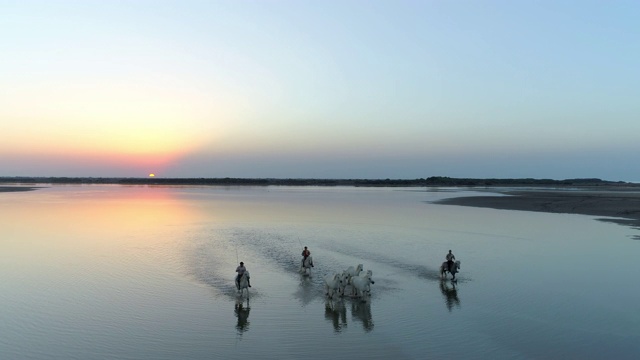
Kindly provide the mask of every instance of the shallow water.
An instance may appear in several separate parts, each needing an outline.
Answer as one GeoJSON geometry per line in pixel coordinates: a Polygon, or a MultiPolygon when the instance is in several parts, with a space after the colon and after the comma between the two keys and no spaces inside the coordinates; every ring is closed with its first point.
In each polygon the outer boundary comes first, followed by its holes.
{"type": "Polygon", "coordinates": [[[487,194],[464,190],[295,187],[218,187],[52,186],[30,192],[0,193],[0,272],[0,359],[324,359],[328,358],[421,359],[449,356],[468,359],[610,358],[637,359],[640,355],[640,290],[636,278],[640,274],[638,230],[579,215],[534,213],[439,205],[430,202],[446,197],[487,194]],[[356,299],[326,300],[322,276],[361,264],[373,273],[372,296],[365,303],[356,299]],[[449,248],[462,263],[457,283],[441,281],[437,270],[449,248]],[[244,261],[252,277],[249,298],[238,297],[232,281],[237,261],[244,261]],[[302,246],[309,247],[316,263],[310,278],[297,273],[302,246]]]}

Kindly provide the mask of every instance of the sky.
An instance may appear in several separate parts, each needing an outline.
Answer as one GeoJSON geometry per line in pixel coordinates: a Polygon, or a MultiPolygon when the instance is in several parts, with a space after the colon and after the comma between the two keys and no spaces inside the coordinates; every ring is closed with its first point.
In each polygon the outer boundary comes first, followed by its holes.
{"type": "Polygon", "coordinates": [[[0,0],[0,176],[146,177],[152,172],[158,177],[326,178],[413,179],[441,176],[476,178],[597,178],[616,181],[640,181],[640,21],[640,1],[547,0],[298,1],[189,1],[0,0]]]}

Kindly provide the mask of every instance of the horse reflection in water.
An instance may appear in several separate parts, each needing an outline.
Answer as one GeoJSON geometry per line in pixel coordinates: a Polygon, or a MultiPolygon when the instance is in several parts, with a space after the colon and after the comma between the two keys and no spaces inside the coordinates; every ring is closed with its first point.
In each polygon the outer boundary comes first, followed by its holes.
{"type": "MultiPolygon", "coordinates": [[[[335,300],[327,299],[325,302],[325,319],[331,322],[336,333],[341,332],[348,327],[347,316],[347,311],[344,300],[335,300]]],[[[371,309],[371,302],[351,301],[351,318],[353,322],[360,322],[365,332],[369,332],[373,330],[374,326],[371,309]]]]}
{"type": "Polygon", "coordinates": [[[354,320],[362,322],[363,329],[367,332],[372,331],[374,327],[374,323],[372,318],[371,307],[371,302],[364,302],[354,301],[351,303],[352,317],[354,320]]]}
{"type": "Polygon", "coordinates": [[[250,311],[249,299],[247,299],[246,307],[243,301],[236,301],[234,313],[237,318],[237,323],[236,328],[239,334],[241,334],[248,330],[249,330],[249,323],[248,319],[250,311]]]}
{"type": "Polygon", "coordinates": [[[305,306],[316,300],[318,295],[317,290],[314,283],[310,277],[306,276],[300,276],[300,285],[294,294],[297,299],[302,303],[302,306],[305,306]]]}
{"type": "Polygon", "coordinates": [[[335,332],[340,332],[347,327],[347,313],[346,308],[342,300],[337,301],[327,300],[325,303],[325,319],[332,322],[335,332]]]}
{"type": "Polygon", "coordinates": [[[453,311],[452,310],[454,306],[460,307],[460,302],[457,291],[456,284],[453,280],[451,283],[451,286],[449,286],[446,280],[442,279],[440,282],[440,289],[442,293],[445,298],[446,305],[449,311],[453,311]]]}

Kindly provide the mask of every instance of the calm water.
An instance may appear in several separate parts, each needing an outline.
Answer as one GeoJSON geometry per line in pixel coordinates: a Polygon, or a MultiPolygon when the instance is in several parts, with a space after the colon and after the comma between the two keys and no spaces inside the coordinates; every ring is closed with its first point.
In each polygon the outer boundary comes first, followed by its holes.
{"type": "Polygon", "coordinates": [[[424,359],[446,357],[465,359],[592,359],[636,359],[640,357],[640,261],[640,242],[632,239],[640,231],[585,216],[535,213],[436,205],[430,202],[446,197],[480,194],[459,190],[286,187],[173,187],[53,186],[30,192],[0,193],[0,359],[424,359]],[[372,298],[364,303],[349,298],[329,302],[323,294],[322,275],[360,264],[373,272],[372,298]],[[250,298],[238,298],[232,281],[238,260],[244,261],[253,278],[250,298]],[[440,280],[437,269],[450,248],[462,262],[457,284],[440,280]],[[303,279],[297,272],[302,246],[309,246],[316,264],[312,277],[303,279]]]}

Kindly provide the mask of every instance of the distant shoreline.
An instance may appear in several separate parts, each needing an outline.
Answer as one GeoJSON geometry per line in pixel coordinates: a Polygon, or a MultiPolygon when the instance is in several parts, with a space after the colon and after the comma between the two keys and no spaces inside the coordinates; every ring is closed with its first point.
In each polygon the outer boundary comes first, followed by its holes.
{"type": "Polygon", "coordinates": [[[58,177],[0,177],[0,184],[14,184],[18,185],[35,184],[111,184],[134,185],[207,185],[242,186],[350,186],[373,187],[503,187],[567,187],[614,188],[618,189],[633,188],[640,189],[640,184],[618,181],[610,181],[592,178],[559,180],[547,179],[518,178],[514,179],[500,179],[492,178],[484,179],[443,177],[439,176],[415,179],[325,179],[303,178],[209,178],[163,178],[159,177],[147,178],[58,177]]]}

